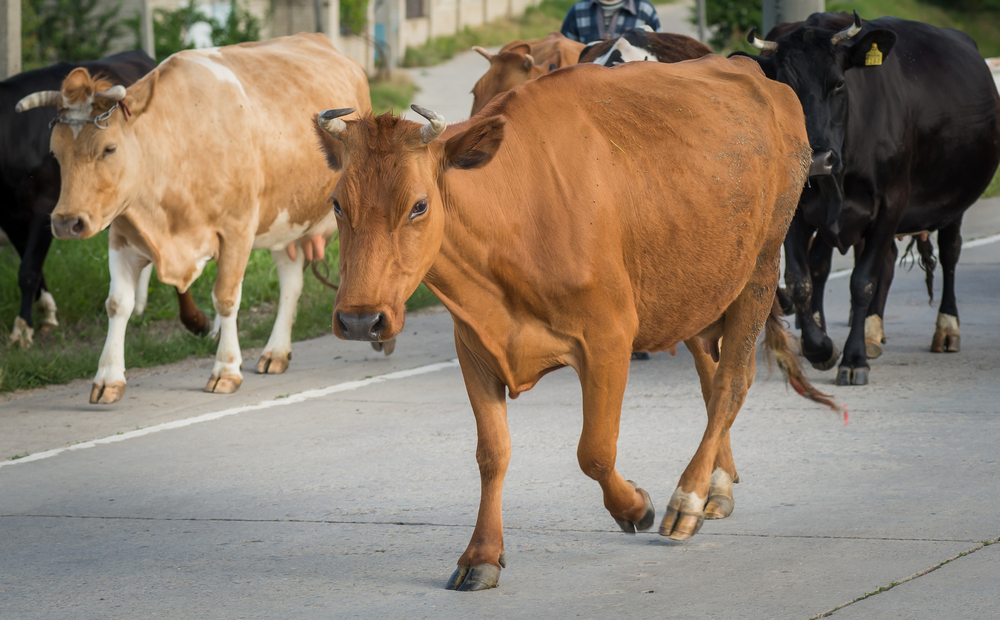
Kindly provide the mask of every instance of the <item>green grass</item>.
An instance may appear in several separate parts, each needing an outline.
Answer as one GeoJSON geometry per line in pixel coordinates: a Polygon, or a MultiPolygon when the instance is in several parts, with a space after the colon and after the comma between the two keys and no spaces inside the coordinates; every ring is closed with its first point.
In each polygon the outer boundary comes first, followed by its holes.
{"type": "Polygon", "coordinates": [[[511,41],[540,38],[553,31],[559,31],[567,11],[576,0],[544,0],[537,6],[528,8],[522,16],[514,18],[503,18],[475,28],[467,27],[454,35],[435,37],[419,47],[407,47],[402,65],[407,67],[430,66],[438,64],[453,57],[455,53],[467,50],[476,45],[486,47],[502,45],[511,41]]]}
{"type": "Polygon", "coordinates": [[[1000,195],[1000,170],[998,170],[990,184],[983,194],[983,198],[989,198],[994,197],[1000,195]]]}
{"type": "Polygon", "coordinates": [[[416,86],[404,72],[396,72],[389,80],[374,80],[370,82],[370,90],[373,113],[379,115],[391,110],[397,113],[408,108],[417,90],[416,86]]]}

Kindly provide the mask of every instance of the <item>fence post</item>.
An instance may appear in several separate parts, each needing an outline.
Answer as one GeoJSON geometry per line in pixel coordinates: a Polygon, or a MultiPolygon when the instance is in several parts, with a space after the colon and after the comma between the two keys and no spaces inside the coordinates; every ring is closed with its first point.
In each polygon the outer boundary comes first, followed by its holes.
{"type": "Polygon", "coordinates": [[[825,12],[825,0],[763,0],[762,13],[762,35],[766,35],[774,26],[780,23],[803,21],[813,12],[825,12]]]}
{"type": "Polygon", "coordinates": [[[151,58],[156,59],[154,30],[153,17],[153,10],[151,4],[151,0],[141,0],[140,20],[141,34],[141,44],[143,49],[151,58]]]}
{"type": "Polygon", "coordinates": [[[0,0],[0,37],[4,38],[0,44],[0,79],[5,79],[21,72],[21,0],[0,0]]]}

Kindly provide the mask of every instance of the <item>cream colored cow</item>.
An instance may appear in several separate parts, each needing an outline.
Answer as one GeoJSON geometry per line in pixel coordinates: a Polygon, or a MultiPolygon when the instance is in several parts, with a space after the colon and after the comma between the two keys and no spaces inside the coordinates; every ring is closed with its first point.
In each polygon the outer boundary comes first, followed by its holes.
{"type": "Polygon", "coordinates": [[[186,291],[210,259],[219,262],[213,292],[219,347],[206,392],[233,393],[243,381],[236,320],[244,271],[252,248],[268,248],[275,260],[280,281],[280,297],[275,325],[255,370],[278,374],[287,368],[291,355],[291,328],[302,283],[304,252],[284,251],[288,243],[333,234],[337,225],[328,199],[338,178],[328,170],[315,133],[315,110],[334,107],[370,108],[368,85],[362,67],[336,50],[324,35],[303,34],[259,43],[179,52],[127,89],[98,80],[79,68],[66,77],[61,90],[36,93],[21,101],[20,110],[57,101],[61,120],[53,129],[51,145],[62,169],[62,193],[52,217],[53,233],[60,238],[87,238],[110,226],[109,247],[111,283],[107,304],[109,330],[90,398],[93,404],[119,401],[125,391],[124,336],[141,270],[152,261],[161,281],[186,291]]]}

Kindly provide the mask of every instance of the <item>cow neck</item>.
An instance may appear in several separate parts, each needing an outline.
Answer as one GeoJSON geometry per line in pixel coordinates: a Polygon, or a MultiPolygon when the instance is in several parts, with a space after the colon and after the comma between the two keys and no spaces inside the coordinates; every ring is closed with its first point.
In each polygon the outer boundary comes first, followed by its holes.
{"type": "Polygon", "coordinates": [[[497,265],[514,264],[517,260],[510,241],[517,238],[518,215],[503,207],[510,201],[498,192],[495,176],[497,168],[482,170],[468,172],[454,171],[440,177],[439,188],[445,214],[444,236],[436,258],[424,281],[451,313],[457,325],[458,334],[472,350],[490,365],[507,387],[512,398],[532,387],[544,372],[551,369],[515,367],[505,353],[513,335],[519,333],[525,322],[525,316],[515,317],[510,311],[505,290],[493,273],[497,265]],[[491,198],[483,201],[484,194],[491,198]]]}

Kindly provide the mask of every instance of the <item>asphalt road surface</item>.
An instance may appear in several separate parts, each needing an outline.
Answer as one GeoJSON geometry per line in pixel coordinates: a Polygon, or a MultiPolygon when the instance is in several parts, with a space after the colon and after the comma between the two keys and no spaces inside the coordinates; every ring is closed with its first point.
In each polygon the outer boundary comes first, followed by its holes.
{"type": "MultiPolygon", "coordinates": [[[[809,373],[851,411],[849,423],[798,396],[760,360],[758,376],[731,434],[739,473],[734,515],[706,523],[700,535],[678,544],[654,534],[623,535],[602,506],[600,487],[579,471],[574,452],[581,423],[579,384],[572,369],[557,371],[509,405],[513,457],[505,488],[505,536],[508,564],[495,591],[459,594],[442,589],[473,529],[479,494],[474,422],[454,355],[450,317],[438,311],[410,317],[391,358],[329,336],[296,344],[293,365],[283,377],[248,374],[239,393],[225,397],[200,392],[212,364],[208,359],[132,375],[124,401],[106,408],[87,405],[88,381],[7,398],[0,413],[0,618],[320,618],[525,617],[812,618],[898,582],[896,586],[834,612],[834,618],[1000,618],[1000,543],[1000,504],[998,474],[1000,331],[1000,242],[1000,201],[987,201],[971,210],[964,238],[982,240],[964,250],[957,277],[964,349],[955,355],[928,353],[937,308],[928,306],[921,271],[899,270],[887,305],[885,354],[873,363],[869,387],[833,387],[834,371],[809,373]]],[[[684,350],[633,363],[619,438],[618,470],[650,491],[659,516],[704,428],[705,413],[690,358],[684,350]]],[[[847,278],[832,278],[827,295],[832,335],[841,345],[847,333],[847,278]]]]}

